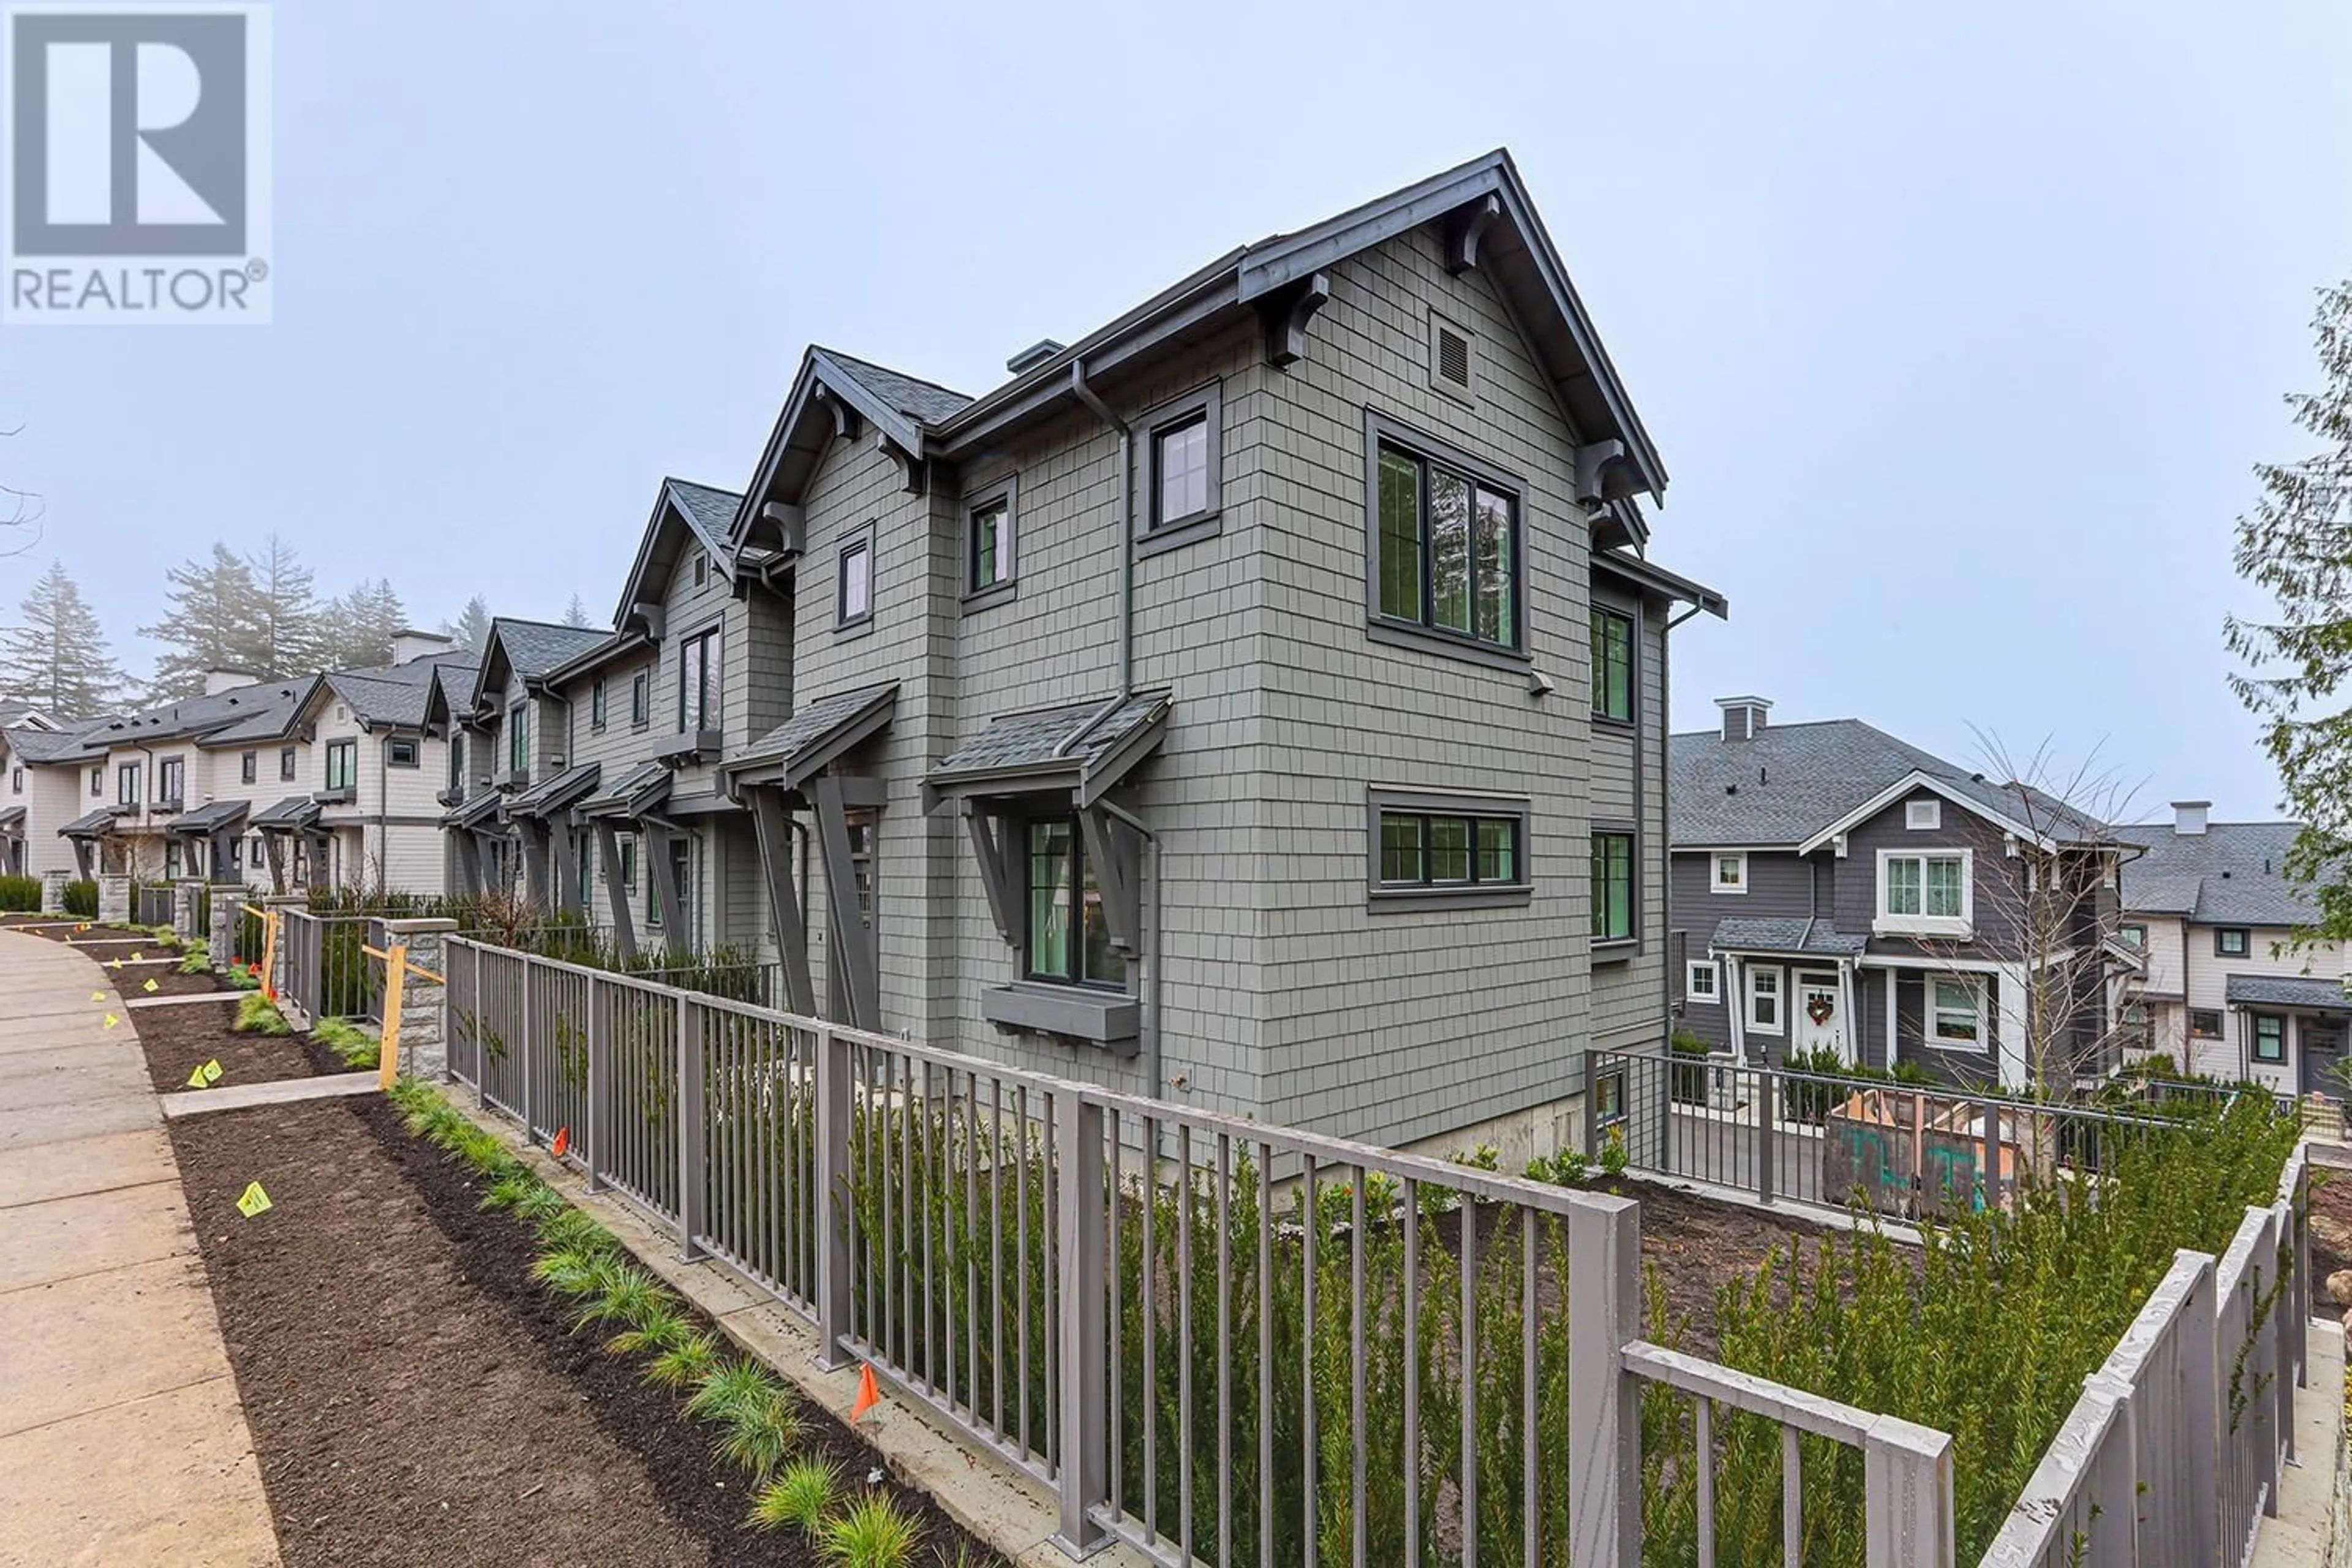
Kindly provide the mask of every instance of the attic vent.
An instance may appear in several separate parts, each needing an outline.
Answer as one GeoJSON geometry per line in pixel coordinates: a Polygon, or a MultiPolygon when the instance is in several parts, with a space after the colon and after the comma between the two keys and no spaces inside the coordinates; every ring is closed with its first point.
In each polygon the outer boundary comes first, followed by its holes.
{"type": "Polygon", "coordinates": [[[1441,322],[1436,331],[1438,379],[1452,386],[1466,392],[1470,385],[1469,344],[1465,336],[1441,322]]]}
{"type": "Polygon", "coordinates": [[[1063,351],[1065,345],[1049,338],[1041,341],[1016,353],[1006,362],[1006,370],[1013,374],[1018,376],[1046,363],[1063,351]]]}
{"type": "Polygon", "coordinates": [[[698,589],[706,585],[707,578],[708,563],[706,557],[698,553],[694,557],[692,576],[694,586],[698,589]]]}

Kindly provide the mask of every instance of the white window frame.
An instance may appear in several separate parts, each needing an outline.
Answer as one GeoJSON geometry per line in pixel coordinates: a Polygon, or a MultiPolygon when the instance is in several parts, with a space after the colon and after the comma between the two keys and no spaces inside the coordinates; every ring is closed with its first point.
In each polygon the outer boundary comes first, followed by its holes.
{"type": "Polygon", "coordinates": [[[1982,1055],[1990,1054],[1989,987],[1983,975],[1932,973],[1927,976],[1923,991],[1922,1029],[1925,1044],[1941,1051],[1982,1055]],[[1958,985],[1972,998],[1976,1031],[1974,1040],[1942,1034],[1938,1016],[1956,1010],[1937,1005],[1935,989],[1940,984],[1958,985]]]}
{"type": "Polygon", "coordinates": [[[1883,849],[1878,850],[1874,934],[1957,938],[1966,940],[1973,935],[1973,850],[1963,847],[1940,847],[1930,849],[1883,849]],[[1957,918],[1919,913],[1895,913],[1889,909],[1889,865],[1895,860],[1917,860],[1920,864],[1921,906],[1925,910],[1926,863],[1937,859],[1958,859],[1960,870],[1960,913],[1957,918]]]}
{"type": "Polygon", "coordinates": [[[1722,1001],[1720,966],[1715,959],[1687,961],[1685,989],[1686,1002],[1713,1006],[1720,1005],[1722,1001]],[[1703,979],[1705,986],[1704,992],[1699,986],[1703,979]]]}
{"type": "Polygon", "coordinates": [[[1714,851],[1709,854],[1710,893],[1726,895],[1745,895],[1748,887],[1748,857],[1746,851],[1714,851]],[[1735,861],[1738,867],[1736,882],[1726,882],[1721,876],[1725,861],[1735,861]]]}
{"type": "Polygon", "coordinates": [[[1748,966],[1745,971],[1746,1031],[1760,1035],[1783,1036],[1787,1033],[1788,991],[1786,973],[1780,966],[1748,966]],[[1759,980],[1766,976],[1771,977],[1773,983],[1768,994],[1774,1002],[1774,1021],[1768,1023],[1759,1020],[1756,1005],[1759,995],[1759,980]]]}
{"type": "Polygon", "coordinates": [[[1934,798],[1910,800],[1906,803],[1905,827],[1908,830],[1936,830],[1941,827],[1941,801],[1934,798]]]}

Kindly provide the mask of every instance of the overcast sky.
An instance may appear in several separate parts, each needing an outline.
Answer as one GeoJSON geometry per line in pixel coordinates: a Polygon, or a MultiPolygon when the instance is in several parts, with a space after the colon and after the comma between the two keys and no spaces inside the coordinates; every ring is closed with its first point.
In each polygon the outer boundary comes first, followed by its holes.
{"type": "Polygon", "coordinates": [[[53,551],[81,581],[142,674],[168,561],[278,530],[297,540],[327,590],[388,574],[421,622],[450,617],[478,590],[500,612],[554,617],[575,590],[604,616],[664,472],[740,488],[811,341],[978,392],[1038,337],[1075,338],[1233,245],[1308,222],[1497,145],[1509,145],[1673,476],[1653,557],[1728,593],[1734,618],[1678,632],[1673,668],[1677,724],[1711,723],[1717,695],[1762,692],[1783,721],[1858,715],[1961,763],[1981,761],[1972,727],[2076,758],[2095,746],[2144,811],[2209,795],[2222,817],[2272,814],[2276,783],[2224,680],[2231,520],[2253,497],[2251,464],[2299,452],[2280,395],[2312,381],[2312,290],[2352,267],[2352,122],[2341,106],[2352,6],[1818,5],[1435,7],[977,6],[609,5],[343,0],[277,11],[275,324],[263,330],[0,328],[1,476],[46,496],[48,535],[36,556],[0,562],[0,615],[53,551]]]}

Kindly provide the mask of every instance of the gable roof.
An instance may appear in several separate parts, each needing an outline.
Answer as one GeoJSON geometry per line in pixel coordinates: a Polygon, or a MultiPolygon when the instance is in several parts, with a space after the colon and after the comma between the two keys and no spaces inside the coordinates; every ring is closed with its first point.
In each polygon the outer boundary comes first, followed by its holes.
{"type": "MultiPolygon", "coordinates": [[[[1855,719],[1822,721],[1767,725],[1745,742],[1725,742],[1719,730],[1670,735],[1668,746],[1669,841],[1675,849],[1717,847],[1796,848],[1867,809],[1877,809],[1918,789],[1927,790],[2010,828],[2025,811],[2015,788],[1958,766],[1855,719]]],[[[2036,793],[2031,816],[2077,841],[2102,837],[2105,826],[2036,793]]]]}
{"type": "Polygon", "coordinates": [[[306,707],[329,689],[347,705],[364,728],[382,727],[420,729],[426,723],[428,700],[435,679],[443,666],[471,672],[478,668],[478,656],[467,649],[433,653],[405,663],[327,672],[321,687],[305,697],[306,707]]]}
{"type": "Polygon", "coordinates": [[[312,680],[307,677],[297,679],[257,682],[212,695],[186,698],[94,723],[80,731],[84,754],[97,754],[115,746],[141,746],[180,741],[216,743],[236,734],[280,734],[290,722],[294,709],[312,680]]]}
{"type": "MultiPolygon", "coordinates": [[[[737,493],[670,477],[662,480],[613,618],[618,630],[606,637],[613,643],[633,631],[636,607],[659,601],[684,553],[683,543],[688,537],[700,546],[724,578],[733,581],[738,550],[729,532],[742,499],[737,493]]],[[[568,667],[583,657],[577,653],[561,663],[568,667]]]]}
{"type": "Polygon", "coordinates": [[[2121,840],[2142,847],[2143,854],[2125,866],[2122,875],[2122,906],[2126,912],[2182,916],[2197,923],[2286,927],[2315,922],[2322,911],[2284,873],[2286,856],[2301,828],[2297,822],[2211,823],[2202,835],[2181,835],[2168,823],[2120,825],[2115,831],[2121,840]]]}
{"type": "Polygon", "coordinates": [[[926,777],[923,787],[927,811],[944,799],[1070,789],[1076,805],[1089,806],[1160,744],[1174,702],[1169,690],[1139,690],[1105,712],[1108,703],[1097,701],[1006,715],[992,720],[981,733],[940,762],[926,777]]]}
{"type": "Polygon", "coordinates": [[[503,690],[508,673],[530,683],[542,679],[549,672],[610,638],[610,629],[580,627],[501,616],[495,618],[482,654],[469,709],[479,712],[488,693],[503,690]]]}
{"type": "Polygon", "coordinates": [[[1262,310],[1279,312],[1299,295],[1324,287],[1323,270],[1423,225],[1441,223],[1509,303],[1538,366],[1592,456],[1596,496],[1637,540],[1644,528],[1631,497],[1664,494],[1667,472],[1572,285],[1508,152],[1500,149],[1304,228],[1234,248],[1121,316],[1034,363],[977,399],[824,348],[809,350],[730,531],[737,544],[748,542],[767,502],[796,503],[836,425],[824,401],[833,397],[871,422],[910,458],[958,458],[999,443],[1012,428],[1077,405],[1076,376],[1100,377],[1180,342],[1262,310]]]}
{"type": "Polygon", "coordinates": [[[58,727],[46,712],[30,700],[8,699],[0,700],[0,729],[19,726],[51,731],[58,727]]]}

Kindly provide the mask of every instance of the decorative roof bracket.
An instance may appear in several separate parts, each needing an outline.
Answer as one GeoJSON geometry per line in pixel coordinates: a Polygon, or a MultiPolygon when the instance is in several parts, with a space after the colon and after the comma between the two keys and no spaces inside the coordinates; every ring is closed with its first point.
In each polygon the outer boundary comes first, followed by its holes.
{"type": "Polygon", "coordinates": [[[1448,273],[1457,276],[1478,266],[1480,246],[1485,231],[1503,216],[1499,196],[1490,194],[1450,214],[1444,223],[1444,250],[1448,273]]]}
{"type": "Polygon", "coordinates": [[[1270,295],[1259,303],[1265,330],[1267,363],[1276,368],[1286,368],[1306,353],[1307,326],[1313,316],[1329,300],[1330,289],[1328,274],[1318,272],[1287,288],[1270,295]]]}

